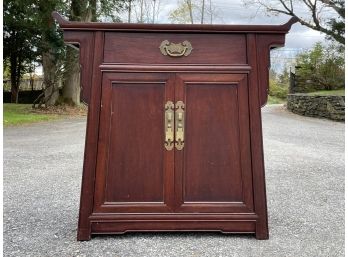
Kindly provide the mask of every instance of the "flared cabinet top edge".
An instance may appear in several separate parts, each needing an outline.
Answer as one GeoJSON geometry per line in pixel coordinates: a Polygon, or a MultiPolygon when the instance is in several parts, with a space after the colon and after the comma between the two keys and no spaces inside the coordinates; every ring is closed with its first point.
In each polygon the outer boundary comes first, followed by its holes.
{"type": "Polygon", "coordinates": [[[52,14],[53,18],[57,21],[61,29],[65,30],[84,31],[123,31],[146,32],[182,32],[193,33],[191,32],[200,33],[265,33],[284,34],[288,32],[293,24],[297,22],[297,18],[293,17],[286,23],[282,25],[227,25],[195,24],[150,24],[128,23],[113,23],[91,22],[81,22],[69,21],[63,18],[59,13],[54,11],[52,14]]]}

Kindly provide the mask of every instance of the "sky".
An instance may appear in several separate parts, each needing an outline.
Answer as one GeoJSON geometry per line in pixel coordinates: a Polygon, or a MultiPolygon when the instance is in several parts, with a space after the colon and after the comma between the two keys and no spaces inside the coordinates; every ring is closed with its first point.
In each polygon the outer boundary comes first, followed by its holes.
{"type": "MultiPolygon", "coordinates": [[[[215,10],[217,16],[212,23],[221,24],[265,24],[280,25],[287,22],[291,17],[285,15],[275,16],[267,16],[265,12],[261,11],[255,6],[251,6],[245,7],[242,1],[238,0],[212,0],[212,4],[215,10]]],[[[297,24],[293,25],[289,33],[286,38],[286,48],[297,49],[305,49],[312,48],[316,41],[324,41],[325,35],[301,25],[297,24]]],[[[177,7],[177,1],[173,0],[160,0],[161,4],[161,11],[157,21],[160,23],[171,23],[168,18],[171,11],[177,7]]],[[[302,11],[302,15],[306,15],[306,12],[302,11]]]]}

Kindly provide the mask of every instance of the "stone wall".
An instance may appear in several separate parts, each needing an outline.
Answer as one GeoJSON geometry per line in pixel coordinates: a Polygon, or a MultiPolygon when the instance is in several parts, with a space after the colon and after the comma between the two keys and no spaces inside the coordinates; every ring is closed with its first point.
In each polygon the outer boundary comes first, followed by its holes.
{"type": "Polygon", "coordinates": [[[305,116],[326,118],[339,121],[344,121],[345,117],[345,100],[344,96],[321,96],[302,94],[289,94],[287,97],[287,109],[294,113],[299,114],[305,116]]]}

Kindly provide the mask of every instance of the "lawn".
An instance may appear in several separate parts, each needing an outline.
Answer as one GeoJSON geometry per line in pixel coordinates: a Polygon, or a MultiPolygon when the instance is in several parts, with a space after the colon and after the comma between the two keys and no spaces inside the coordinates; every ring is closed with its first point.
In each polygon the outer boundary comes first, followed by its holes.
{"type": "Polygon", "coordinates": [[[345,91],[344,89],[340,89],[338,90],[325,90],[313,92],[308,93],[308,95],[314,95],[325,96],[332,95],[339,96],[343,96],[345,95],[345,91]]]}
{"type": "Polygon", "coordinates": [[[3,104],[3,122],[4,126],[13,125],[18,125],[28,123],[38,122],[42,121],[46,121],[56,119],[60,116],[53,114],[41,114],[33,112],[31,104],[3,104]]]}

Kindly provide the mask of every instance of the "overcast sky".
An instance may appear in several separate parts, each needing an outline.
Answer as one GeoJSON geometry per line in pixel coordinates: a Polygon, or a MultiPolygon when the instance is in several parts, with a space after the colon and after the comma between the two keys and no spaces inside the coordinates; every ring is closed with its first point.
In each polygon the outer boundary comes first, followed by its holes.
{"type": "MultiPolygon", "coordinates": [[[[279,25],[287,22],[291,17],[283,15],[277,16],[268,16],[262,11],[258,11],[256,6],[249,6],[246,8],[240,0],[212,0],[212,4],[215,10],[216,16],[214,19],[213,23],[220,24],[268,24],[279,25]]],[[[299,24],[295,24],[287,35],[285,48],[307,49],[312,47],[318,41],[324,41],[325,36],[322,34],[299,24]]],[[[157,22],[164,23],[170,23],[169,17],[169,13],[177,7],[177,0],[158,0],[161,2],[160,13],[157,22]]],[[[305,11],[301,14],[305,15],[305,11]]]]}

